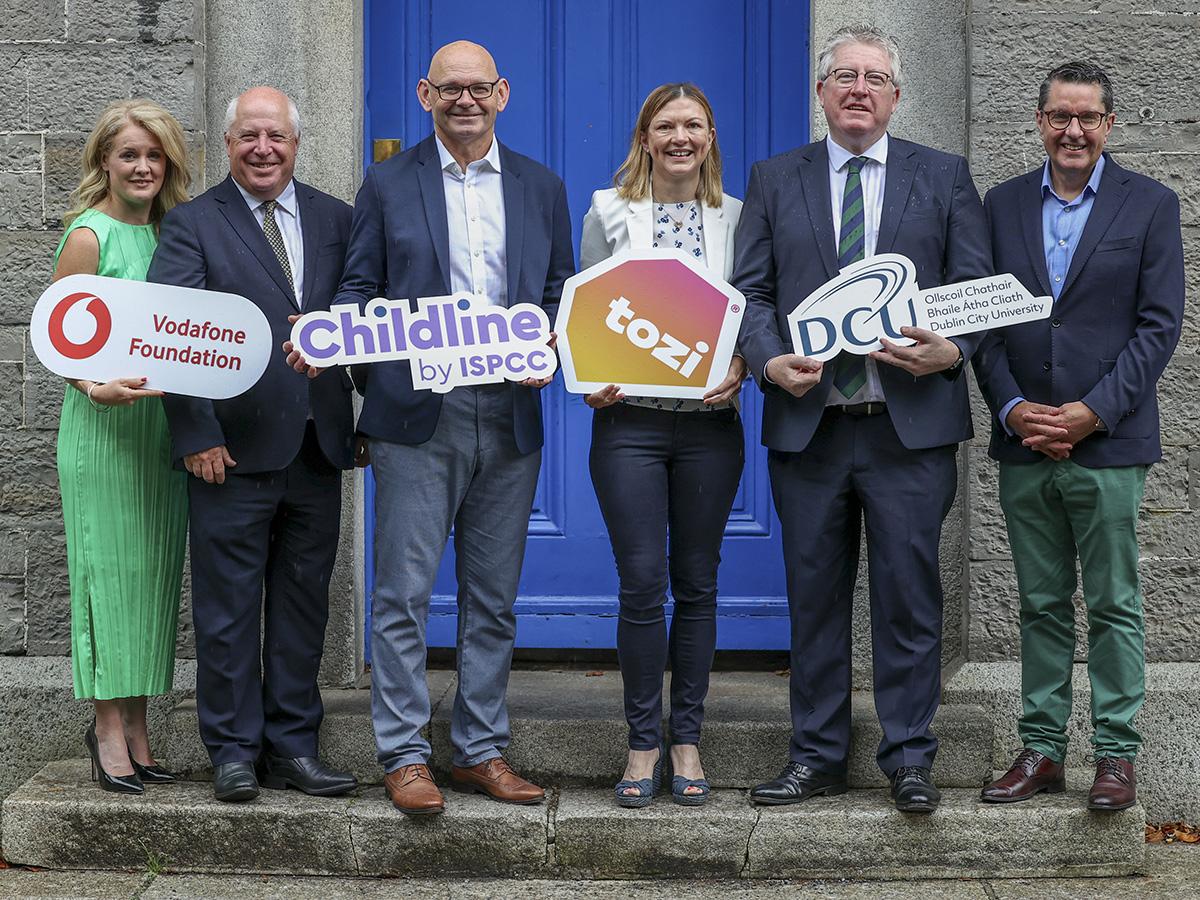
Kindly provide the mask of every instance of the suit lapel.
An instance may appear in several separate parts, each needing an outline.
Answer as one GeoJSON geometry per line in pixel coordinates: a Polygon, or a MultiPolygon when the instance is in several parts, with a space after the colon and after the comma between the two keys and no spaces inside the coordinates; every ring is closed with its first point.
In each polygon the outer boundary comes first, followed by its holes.
{"type": "Polygon", "coordinates": [[[625,217],[629,246],[634,249],[647,249],[652,247],[653,241],[653,204],[652,199],[648,196],[641,199],[630,201],[625,217]]]}
{"type": "Polygon", "coordinates": [[[446,291],[450,292],[449,242],[444,183],[434,137],[425,140],[418,159],[418,178],[424,210],[435,253],[446,291]]]}
{"type": "Polygon", "coordinates": [[[313,190],[306,185],[296,181],[297,207],[299,211],[303,246],[303,283],[299,286],[301,298],[307,297],[308,293],[304,287],[316,284],[316,266],[321,238],[321,222],[315,206],[313,190]]]}
{"type": "Polygon", "coordinates": [[[216,194],[222,214],[263,268],[293,305],[297,302],[290,286],[275,254],[268,243],[262,230],[231,176],[227,176],[226,180],[221,184],[216,194]]]}
{"type": "Polygon", "coordinates": [[[825,142],[821,141],[806,148],[809,152],[802,155],[799,168],[802,190],[819,253],[829,278],[836,277],[838,269],[831,209],[828,152],[825,142]]]}
{"type": "Polygon", "coordinates": [[[884,190],[881,215],[875,250],[876,254],[890,252],[894,244],[899,225],[906,207],[914,176],[916,162],[913,148],[905,142],[889,137],[884,190]]]}
{"type": "Polygon", "coordinates": [[[719,276],[724,278],[726,257],[726,243],[728,231],[728,222],[725,217],[723,207],[712,208],[704,205],[702,222],[705,256],[707,267],[719,276]]]}
{"type": "Polygon", "coordinates": [[[1031,266],[1037,277],[1042,296],[1050,296],[1052,292],[1050,287],[1043,239],[1042,208],[1041,169],[1027,174],[1027,182],[1020,194],[1020,222],[1031,266]]]}
{"type": "Polygon", "coordinates": [[[1106,158],[1105,168],[1101,178],[1100,187],[1094,199],[1092,208],[1075,252],[1060,294],[1060,299],[1066,294],[1100,241],[1109,229],[1126,200],[1129,192],[1126,174],[1110,158],[1106,158]]]}
{"type": "Polygon", "coordinates": [[[505,216],[506,251],[505,264],[507,275],[507,305],[525,301],[540,301],[541,298],[522,298],[518,296],[524,240],[525,206],[524,188],[521,180],[519,165],[504,146],[500,145],[502,186],[505,216]]]}

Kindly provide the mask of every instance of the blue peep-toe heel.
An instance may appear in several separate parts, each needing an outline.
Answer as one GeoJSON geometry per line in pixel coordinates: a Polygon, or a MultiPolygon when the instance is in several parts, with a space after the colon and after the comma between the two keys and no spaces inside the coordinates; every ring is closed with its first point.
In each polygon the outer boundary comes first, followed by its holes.
{"type": "Polygon", "coordinates": [[[617,805],[624,808],[643,808],[650,805],[661,786],[666,753],[665,747],[660,747],[660,755],[654,766],[652,777],[635,780],[622,780],[615,785],[614,794],[617,805]],[[629,794],[623,793],[630,788],[635,788],[640,792],[636,794],[629,794]]]}

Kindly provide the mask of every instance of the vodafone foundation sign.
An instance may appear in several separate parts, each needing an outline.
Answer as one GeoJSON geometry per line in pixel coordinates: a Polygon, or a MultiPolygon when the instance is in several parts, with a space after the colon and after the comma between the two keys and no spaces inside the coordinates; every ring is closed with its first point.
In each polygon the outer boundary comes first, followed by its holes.
{"type": "Polygon", "coordinates": [[[270,325],[257,305],[238,295],[89,275],[72,275],[53,283],[36,302],[30,325],[30,341],[39,360],[47,369],[66,378],[105,381],[122,377],[147,377],[146,388],[216,400],[237,396],[253,386],[266,368],[272,344],[270,325]]]}

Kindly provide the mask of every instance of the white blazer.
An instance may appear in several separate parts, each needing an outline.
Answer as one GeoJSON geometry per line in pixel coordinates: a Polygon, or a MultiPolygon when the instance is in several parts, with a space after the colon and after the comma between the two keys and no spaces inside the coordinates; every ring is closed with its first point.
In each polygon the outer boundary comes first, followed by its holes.
{"type": "MultiPolygon", "coordinates": [[[[653,202],[650,197],[634,201],[628,201],[618,196],[615,188],[594,191],[590,208],[584,218],[580,251],[581,268],[585,269],[624,249],[650,249],[653,243],[653,202]]],[[[727,280],[731,277],[734,258],[734,235],[742,206],[741,202],[725,193],[721,207],[713,208],[703,204],[701,216],[706,265],[727,280]]]]}

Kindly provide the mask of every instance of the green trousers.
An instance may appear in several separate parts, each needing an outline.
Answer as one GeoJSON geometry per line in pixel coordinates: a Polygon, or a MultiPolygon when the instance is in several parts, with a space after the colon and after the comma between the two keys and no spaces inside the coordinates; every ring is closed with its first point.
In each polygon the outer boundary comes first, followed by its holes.
{"type": "Polygon", "coordinates": [[[1136,528],[1147,467],[1085,468],[1070,460],[1054,461],[1047,458],[1032,464],[1000,464],[999,497],[1006,519],[1020,597],[1023,714],[1017,728],[1023,744],[1061,763],[1067,746],[1066,730],[1072,703],[1071,677],[1075,643],[1073,595],[1077,587],[1076,558],[1078,554],[1088,617],[1089,671],[1094,754],[1133,760],[1142,741],[1132,722],[1144,699],[1144,623],[1137,569],[1138,555],[1136,528]]]}

